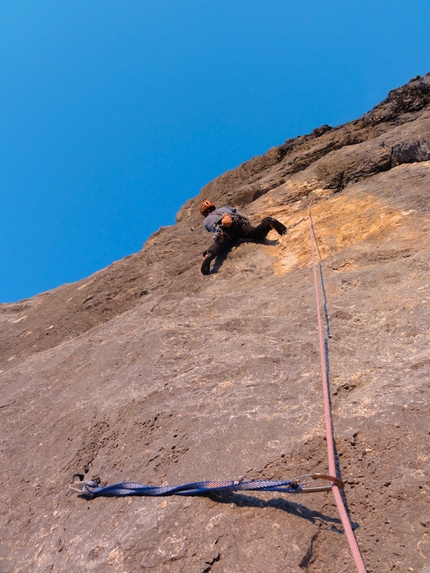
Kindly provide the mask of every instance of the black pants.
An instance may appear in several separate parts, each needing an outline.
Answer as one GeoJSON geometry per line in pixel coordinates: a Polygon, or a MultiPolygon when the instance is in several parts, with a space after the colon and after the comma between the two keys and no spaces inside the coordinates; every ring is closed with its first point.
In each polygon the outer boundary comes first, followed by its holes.
{"type": "Polygon", "coordinates": [[[264,239],[272,228],[267,218],[266,218],[256,227],[245,221],[234,221],[230,227],[221,227],[221,232],[216,237],[212,245],[207,249],[206,253],[212,253],[214,257],[219,255],[230,247],[234,243],[240,239],[247,239],[259,241],[264,239]]]}

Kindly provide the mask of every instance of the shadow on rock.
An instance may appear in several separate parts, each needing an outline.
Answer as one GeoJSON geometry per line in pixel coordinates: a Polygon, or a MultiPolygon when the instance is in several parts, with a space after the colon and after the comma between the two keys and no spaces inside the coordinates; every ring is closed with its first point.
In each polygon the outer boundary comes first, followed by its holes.
{"type": "Polygon", "coordinates": [[[279,245],[279,240],[274,240],[264,239],[261,241],[255,241],[251,239],[240,239],[228,248],[223,253],[219,255],[215,258],[215,262],[209,274],[216,274],[222,266],[228,257],[229,253],[234,249],[244,243],[252,243],[261,244],[267,246],[275,246],[279,245]]]}
{"type": "MultiPolygon", "coordinates": [[[[266,501],[252,496],[234,493],[222,495],[220,494],[210,493],[205,497],[209,497],[212,501],[219,503],[233,503],[238,507],[251,507],[264,509],[267,508],[273,508],[278,509],[287,513],[304,519],[313,523],[320,521],[333,524],[332,529],[340,533],[344,533],[341,522],[339,518],[326,515],[318,511],[311,510],[304,506],[298,503],[288,501],[282,498],[276,498],[266,501]]],[[[356,529],[360,526],[355,522],[352,527],[356,529]]]]}

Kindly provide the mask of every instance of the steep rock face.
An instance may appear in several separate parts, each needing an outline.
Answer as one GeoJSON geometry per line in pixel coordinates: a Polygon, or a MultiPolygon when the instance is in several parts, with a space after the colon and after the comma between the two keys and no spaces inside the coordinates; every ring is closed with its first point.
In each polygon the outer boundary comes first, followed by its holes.
{"type": "Polygon", "coordinates": [[[14,305],[0,305],[1,461],[2,465],[0,571],[189,572],[350,572],[354,567],[331,493],[296,496],[251,493],[217,497],[100,499],[85,501],[68,492],[70,475],[78,471],[110,483],[131,480],[152,484],[175,484],[207,479],[267,478],[286,479],[305,473],[328,471],[308,225],[305,219],[310,198],[322,265],[329,329],[328,352],[336,448],[351,519],[369,572],[426,571],[430,563],[428,460],[429,299],[430,79],[429,74],[391,92],[385,100],[362,118],[338,128],[324,127],[277,147],[211,182],[179,211],[176,225],[158,230],[139,252],[78,283],[67,285],[14,305]],[[291,228],[281,239],[273,232],[263,244],[241,243],[217,263],[210,277],[200,275],[201,254],[212,239],[202,230],[198,204],[205,197],[242,208],[255,220],[273,214],[291,228]]]}

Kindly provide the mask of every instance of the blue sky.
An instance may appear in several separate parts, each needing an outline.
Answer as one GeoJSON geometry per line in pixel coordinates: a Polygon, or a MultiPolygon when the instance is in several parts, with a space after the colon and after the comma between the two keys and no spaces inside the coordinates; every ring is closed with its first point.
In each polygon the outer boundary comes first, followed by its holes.
{"type": "Polygon", "coordinates": [[[140,248],[146,239],[161,226],[172,225],[179,207],[213,178],[272,147],[326,123],[335,126],[357,118],[385,98],[388,91],[430,71],[430,2],[426,0],[295,1],[287,0],[69,0],[0,0],[0,275],[0,302],[13,302],[85,277],[140,248]]]}

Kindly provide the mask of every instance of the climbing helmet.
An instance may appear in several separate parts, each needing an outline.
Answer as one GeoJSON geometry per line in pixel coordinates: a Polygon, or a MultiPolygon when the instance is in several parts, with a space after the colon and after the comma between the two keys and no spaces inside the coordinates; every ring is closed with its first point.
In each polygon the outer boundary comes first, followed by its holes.
{"type": "Polygon", "coordinates": [[[215,204],[211,201],[207,199],[203,201],[200,207],[200,213],[204,216],[208,215],[207,214],[215,209],[215,204]]]}

